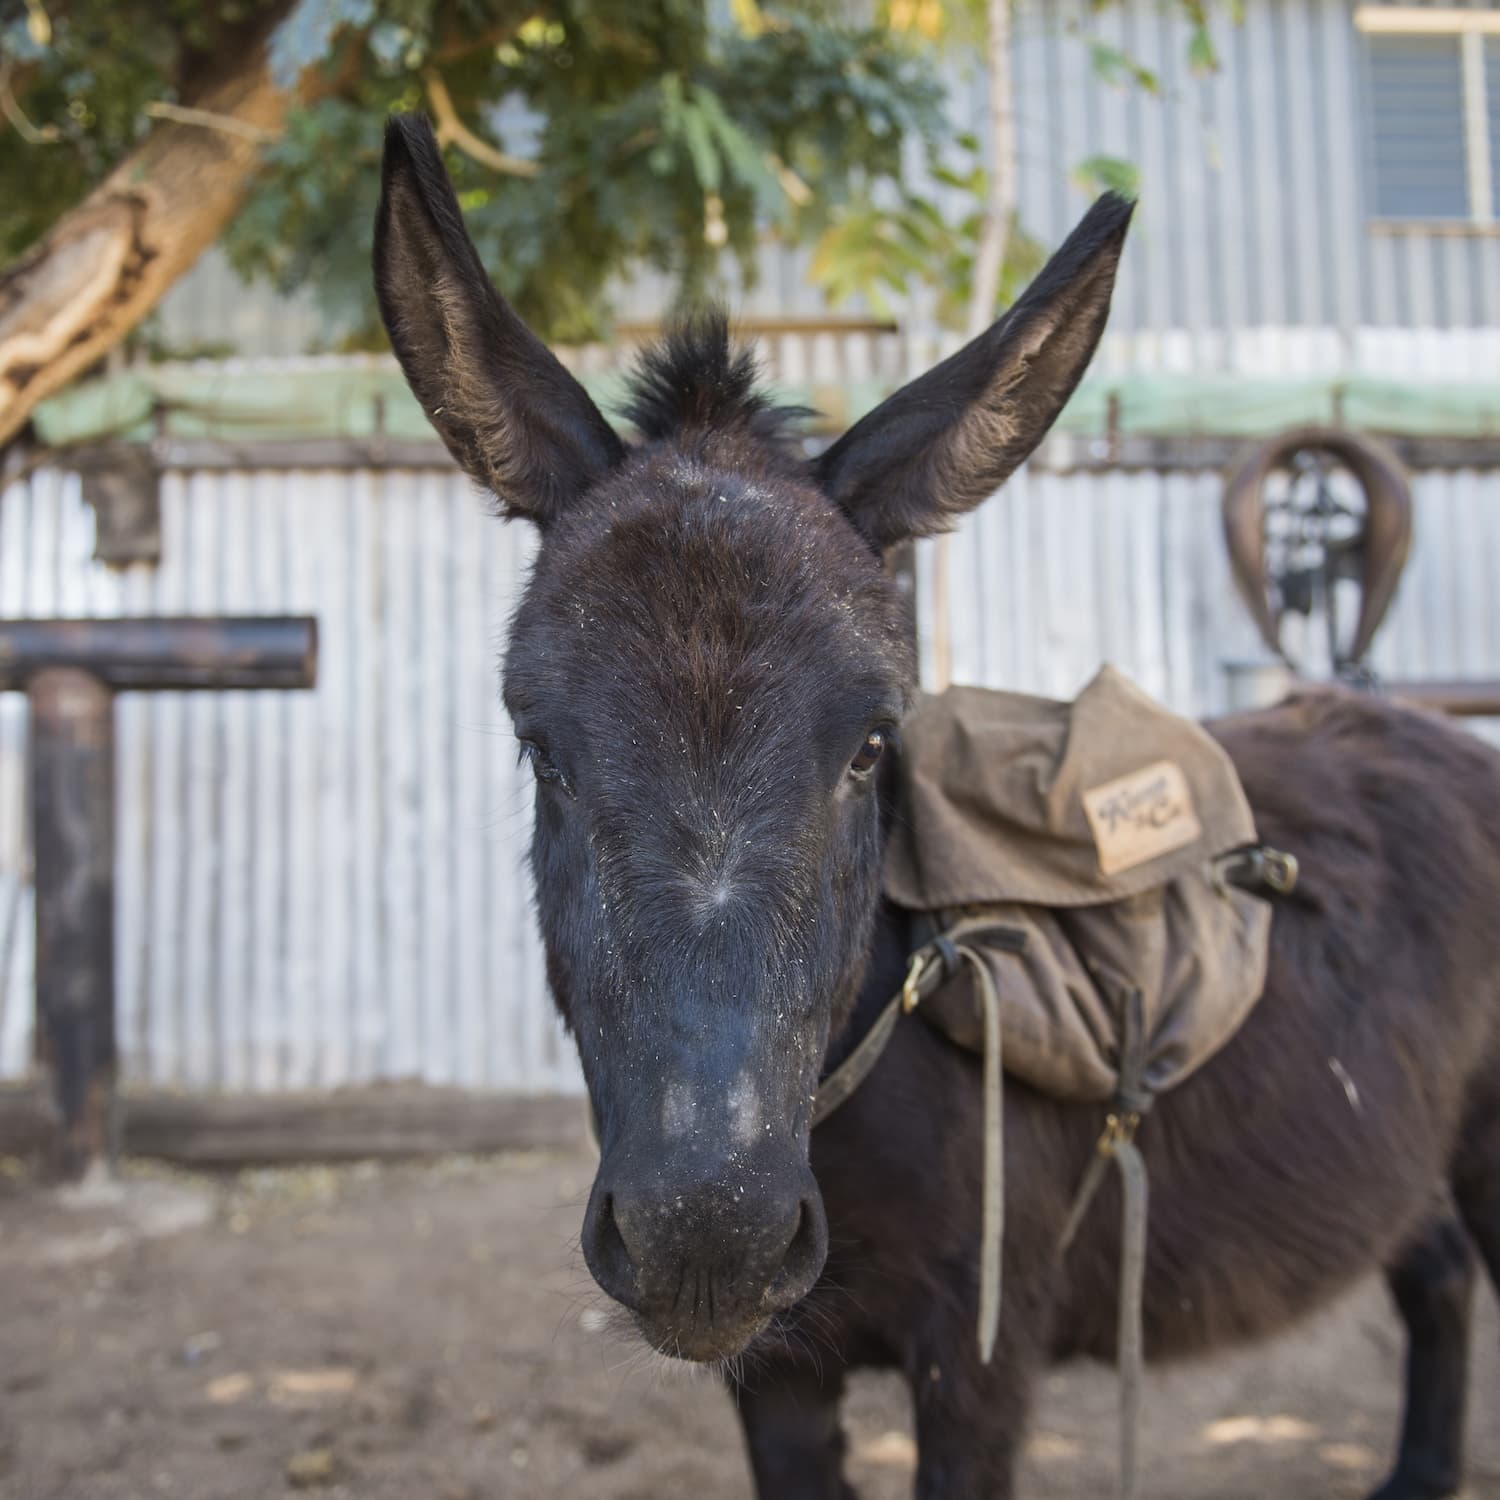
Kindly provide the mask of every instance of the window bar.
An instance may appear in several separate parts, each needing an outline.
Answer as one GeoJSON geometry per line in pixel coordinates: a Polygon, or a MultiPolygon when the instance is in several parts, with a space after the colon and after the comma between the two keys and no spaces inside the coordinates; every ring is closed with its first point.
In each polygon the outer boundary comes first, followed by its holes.
{"type": "Polygon", "coordinates": [[[1483,34],[1476,28],[1461,33],[1461,45],[1466,143],[1467,175],[1471,215],[1475,222],[1485,224],[1493,223],[1493,204],[1487,87],[1483,34]]]}

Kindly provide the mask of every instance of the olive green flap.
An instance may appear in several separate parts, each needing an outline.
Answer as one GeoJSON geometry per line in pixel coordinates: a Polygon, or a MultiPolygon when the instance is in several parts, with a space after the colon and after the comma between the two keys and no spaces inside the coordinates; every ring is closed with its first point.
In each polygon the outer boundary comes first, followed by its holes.
{"type": "MultiPolygon", "coordinates": [[[[1241,1024],[1264,986],[1271,911],[1265,900],[1216,879],[1215,858],[1255,840],[1253,818],[1228,755],[1199,727],[1168,712],[1112,669],[1104,668],[1073,704],[962,687],[925,701],[904,727],[901,805],[886,864],[886,890],[900,905],[931,913],[939,928],[978,914],[1026,933],[1021,950],[980,944],[999,994],[1005,1071],[1057,1097],[1107,1101],[1117,1092],[1122,1010],[1130,991],[1140,991],[1145,1042],[1144,1089],[1153,1094],[1177,1084],[1222,1046],[1241,1024]]],[[[961,1046],[982,1049],[982,1020],[972,977],[965,971],[920,1003],[919,1012],[961,1046]]]]}

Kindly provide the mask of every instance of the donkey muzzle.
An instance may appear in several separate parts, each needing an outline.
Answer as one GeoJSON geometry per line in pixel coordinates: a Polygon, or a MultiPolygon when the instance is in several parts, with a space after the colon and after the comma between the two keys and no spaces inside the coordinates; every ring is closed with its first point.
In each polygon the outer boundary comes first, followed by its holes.
{"type": "Polygon", "coordinates": [[[820,1193],[807,1163],[764,1149],[716,1158],[666,1149],[655,1153],[637,1148],[627,1154],[616,1152],[600,1166],[585,1218],[581,1247],[592,1275],[607,1294],[636,1313],[646,1335],[663,1352],[698,1361],[736,1355],[769,1321],[805,1296],[821,1273],[827,1250],[826,1219],[820,1193]]]}

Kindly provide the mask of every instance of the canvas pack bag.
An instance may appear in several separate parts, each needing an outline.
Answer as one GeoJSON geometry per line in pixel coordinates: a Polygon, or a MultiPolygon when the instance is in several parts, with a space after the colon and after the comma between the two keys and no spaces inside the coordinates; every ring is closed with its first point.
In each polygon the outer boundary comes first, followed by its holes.
{"type": "MultiPolygon", "coordinates": [[[[884,872],[888,897],[923,916],[933,932],[969,930],[996,987],[1006,1071],[1055,1097],[1106,1102],[1119,1099],[1127,1027],[1138,1024],[1141,1056],[1122,1103],[1140,1114],[1153,1096],[1182,1081],[1230,1040],[1264,986],[1271,912],[1265,899],[1225,876],[1230,864],[1257,844],[1253,817],[1228,754],[1199,726],[1170,713],[1115,670],[1105,666],[1072,703],[960,686],[924,701],[903,727],[902,784],[884,872]]],[[[923,997],[921,1013],[960,1045],[981,1051],[983,1019],[972,965],[963,965],[923,997]]]]}

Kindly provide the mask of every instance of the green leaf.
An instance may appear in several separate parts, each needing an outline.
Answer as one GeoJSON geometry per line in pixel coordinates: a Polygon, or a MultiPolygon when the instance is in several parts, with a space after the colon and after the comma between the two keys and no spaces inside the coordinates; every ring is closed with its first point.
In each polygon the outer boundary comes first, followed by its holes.
{"type": "Polygon", "coordinates": [[[1140,180],[1138,167],[1122,158],[1096,154],[1081,161],[1073,169],[1072,180],[1085,191],[1113,191],[1129,197],[1138,195],[1140,180]]]}
{"type": "Polygon", "coordinates": [[[1201,75],[1217,72],[1219,67],[1219,58],[1208,25],[1204,23],[1194,27],[1190,40],[1188,52],[1189,66],[1193,72],[1201,75]]]}
{"type": "Polygon", "coordinates": [[[683,137],[692,161],[697,180],[705,194],[717,194],[720,188],[721,178],[719,158],[712,141],[706,116],[700,107],[693,101],[684,102],[679,118],[683,137]]]}
{"type": "Polygon", "coordinates": [[[767,151],[755,141],[743,127],[730,117],[717,95],[707,88],[699,88],[697,96],[703,114],[724,157],[728,160],[735,175],[754,193],[764,206],[771,208],[779,207],[783,196],[781,185],[767,159],[767,151]]]}
{"type": "Polygon", "coordinates": [[[1161,88],[1158,76],[1119,49],[1097,38],[1089,38],[1087,44],[1091,62],[1096,73],[1104,83],[1116,87],[1136,86],[1153,95],[1160,94],[1161,88]]]}

